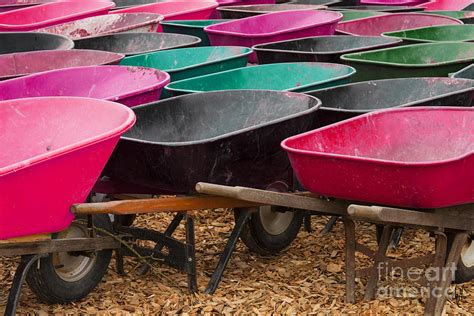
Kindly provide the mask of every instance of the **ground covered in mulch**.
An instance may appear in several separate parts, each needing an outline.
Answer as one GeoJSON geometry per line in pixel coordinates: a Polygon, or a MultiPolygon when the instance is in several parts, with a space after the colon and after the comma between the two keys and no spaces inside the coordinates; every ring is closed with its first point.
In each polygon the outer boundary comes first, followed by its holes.
{"type": "MultiPolygon", "coordinates": [[[[422,314],[424,300],[417,294],[420,288],[397,278],[395,283],[390,283],[391,288],[404,290],[412,296],[408,298],[381,297],[371,302],[361,302],[364,280],[358,280],[357,304],[345,304],[344,299],[344,233],[342,223],[338,223],[332,233],[322,236],[319,232],[327,221],[327,217],[313,217],[313,232],[309,233],[302,230],[291,247],[276,257],[262,257],[248,251],[240,242],[217,291],[213,296],[202,294],[233,224],[233,217],[230,211],[218,210],[200,213],[196,221],[197,264],[199,293],[191,296],[186,290],[186,276],[170,268],[158,265],[146,276],[138,276],[136,271],[140,264],[139,259],[129,258],[126,262],[127,276],[119,276],[111,268],[101,284],[85,299],[74,304],[49,306],[38,301],[26,286],[23,292],[18,313],[57,314],[69,313],[102,314],[174,314],[181,313],[266,314],[274,313],[335,315],[416,314],[422,314]]],[[[404,234],[400,247],[390,254],[395,257],[419,255],[433,250],[433,239],[424,231],[410,230],[404,234]]],[[[474,309],[474,282],[453,287],[453,294],[447,305],[447,314],[471,314],[474,309]]],[[[1,258],[0,263],[0,311],[4,308],[8,289],[13,276],[16,260],[1,258]]],[[[163,229],[172,217],[168,214],[141,215],[137,220],[137,225],[163,229]]],[[[374,247],[375,228],[371,225],[359,223],[357,229],[359,239],[374,247]]],[[[359,265],[366,265],[369,261],[360,255],[359,265]]],[[[176,236],[183,236],[182,229],[176,236]]]]}

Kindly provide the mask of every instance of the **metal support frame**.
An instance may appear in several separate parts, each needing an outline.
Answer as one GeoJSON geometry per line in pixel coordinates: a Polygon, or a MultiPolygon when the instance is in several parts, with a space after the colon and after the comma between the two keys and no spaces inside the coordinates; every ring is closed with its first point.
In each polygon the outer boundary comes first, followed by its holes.
{"type": "Polygon", "coordinates": [[[34,254],[23,256],[16,270],[8,298],[7,303],[4,314],[6,316],[16,316],[16,311],[21,293],[22,286],[25,280],[29,270],[33,264],[43,257],[47,256],[49,254],[34,254]]]}
{"type": "MultiPolygon", "coordinates": [[[[134,243],[133,248],[139,255],[148,259],[149,263],[143,265],[140,269],[142,273],[149,269],[151,262],[156,261],[162,262],[187,274],[189,291],[193,293],[197,291],[197,287],[195,257],[194,219],[192,215],[186,212],[178,212],[163,233],[148,229],[134,227],[120,226],[116,227],[116,233],[124,235],[124,240],[128,240],[134,242],[138,240],[147,240],[155,242],[154,248],[142,247],[134,243]],[[172,237],[172,236],[183,219],[185,221],[186,237],[186,241],[180,241],[172,237]]],[[[120,256],[133,256],[136,254],[125,248],[120,248],[120,256]]],[[[123,257],[120,261],[123,269],[123,257]]]]}
{"type": "Polygon", "coordinates": [[[221,280],[224,271],[227,265],[234,250],[239,237],[245,225],[250,218],[251,214],[256,210],[248,209],[241,209],[241,210],[231,234],[221,255],[220,255],[218,263],[208,283],[207,287],[205,291],[206,294],[213,294],[216,290],[221,280]]]}
{"type": "MultiPolygon", "coordinates": [[[[233,187],[202,183],[197,183],[196,190],[201,193],[213,194],[246,201],[271,205],[276,205],[305,210],[321,215],[341,216],[344,224],[346,249],[345,253],[346,289],[346,302],[355,302],[355,277],[369,277],[364,298],[368,300],[374,297],[379,277],[377,265],[383,261],[390,267],[406,268],[428,264],[443,268],[444,275],[440,282],[429,284],[431,288],[437,287],[444,294],[439,297],[430,297],[425,308],[425,315],[441,315],[446,301],[446,290],[452,282],[452,276],[447,268],[458,263],[462,249],[468,237],[468,232],[474,230],[474,216],[472,212],[474,208],[474,204],[427,210],[410,210],[376,206],[358,205],[351,205],[349,201],[324,199],[304,193],[300,194],[292,194],[272,192],[242,187],[233,187]],[[405,226],[421,227],[428,231],[434,231],[436,236],[436,253],[412,259],[397,260],[386,258],[386,252],[394,232],[405,226]],[[355,220],[360,220],[383,225],[383,230],[378,250],[374,252],[364,245],[357,243],[355,231],[355,220]],[[368,268],[357,270],[355,256],[356,250],[374,259],[374,264],[368,268]],[[454,230],[456,234],[455,238],[446,261],[447,243],[444,229],[454,230]]],[[[331,221],[328,226],[328,228],[332,225],[331,221]]]]}
{"type": "MultiPolygon", "coordinates": [[[[369,277],[364,299],[368,300],[374,297],[379,277],[377,265],[383,261],[391,267],[407,268],[424,264],[432,264],[436,267],[443,267],[443,277],[441,281],[429,284],[431,288],[438,288],[443,294],[452,282],[452,274],[446,269],[458,263],[463,246],[474,226],[473,204],[430,210],[410,210],[378,206],[356,205],[349,201],[326,199],[306,193],[283,193],[240,187],[232,187],[202,183],[198,183],[195,190],[201,193],[214,194],[218,197],[187,197],[169,201],[165,199],[153,199],[133,201],[117,201],[76,205],[72,209],[79,214],[87,214],[112,213],[117,215],[171,211],[178,212],[164,233],[151,230],[117,225],[115,233],[125,240],[148,240],[156,242],[153,248],[140,247],[135,244],[133,249],[142,256],[161,261],[187,274],[189,291],[193,292],[197,290],[195,252],[194,219],[189,209],[217,208],[224,206],[242,209],[205,291],[208,295],[214,293],[217,288],[244,226],[258,205],[272,205],[302,210],[322,215],[341,216],[345,228],[346,250],[346,298],[348,302],[355,302],[355,277],[369,277]],[[436,233],[436,253],[422,257],[402,260],[387,259],[386,254],[394,228],[414,225],[436,233]],[[361,244],[357,243],[355,231],[355,220],[381,224],[384,226],[379,247],[376,252],[361,244]],[[375,263],[369,268],[356,270],[355,251],[373,258],[375,263]],[[182,220],[185,220],[186,238],[184,242],[171,237],[182,220]],[[446,261],[447,243],[444,229],[450,229],[456,234],[446,261]]],[[[115,238],[94,236],[92,231],[91,237],[62,240],[46,240],[20,243],[16,242],[0,244],[0,256],[24,255],[16,272],[8,300],[6,315],[13,315],[16,309],[22,285],[31,265],[42,257],[54,252],[117,249],[117,269],[123,273],[123,255],[131,255],[130,251],[122,246],[115,238]]],[[[426,305],[425,315],[437,315],[442,313],[446,300],[446,294],[439,297],[430,297],[426,305]]],[[[308,216],[305,217],[306,229],[310,228],[308,216]]]]}

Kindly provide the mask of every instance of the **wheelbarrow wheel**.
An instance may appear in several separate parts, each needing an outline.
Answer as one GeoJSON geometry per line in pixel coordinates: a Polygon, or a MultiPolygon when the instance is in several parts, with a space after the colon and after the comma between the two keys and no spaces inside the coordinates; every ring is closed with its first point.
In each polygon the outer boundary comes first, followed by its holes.
{"type": "MultiPolygon", "coordinates": [[[[470,281],[474,279],[474,249],[473,234],[468,239],[462,250],[460,259],[457,266],[454,279],[454,283],[459,284],[465,283],[470,281]]],[[[455,234],[451,233],[447,233],[447,244],[448,254],[454,240],[455,234]]]]}
{"type": "MultiPolygon", "coordinates": [[[[253,213],[248,221],[245,225],[240,236],[245,245],[252,251],[262,255],[275,255],[289,246],[296,237],[302,224],[304,212],[289,209],[281,207],[269,206],[261,206],[259,210],[253,213]]],[[[237,209],[234,213],[237,222],[240,213],[237,209]]]]}
{"type": "MultiPolygon", "coordinates": [[[[38,265],[31,268],[26,279],[30,288],[41,301],[50,304],[63,304],[79,300],[87,296],[97,285],[100,282],[107,271],[112,255],[112,250],[100,250],[102,251],[92,252],[86,254],[68,253],[54,253],[40,260],[38,265]]],[[[68,229],[59,233],[53,235],[53,238],[75,238],[87,236],[87,228],[83,222],[84,218],[79,218],[79,220],[74,221],[68,229]]],[[[109,216],[105,214],[103,215],[97,215],[93,217],[94,226],[110,231],[112,230],[112,224],[109,216]]],[[[99,231],[96,235],[100,235],[99,231]]]]}

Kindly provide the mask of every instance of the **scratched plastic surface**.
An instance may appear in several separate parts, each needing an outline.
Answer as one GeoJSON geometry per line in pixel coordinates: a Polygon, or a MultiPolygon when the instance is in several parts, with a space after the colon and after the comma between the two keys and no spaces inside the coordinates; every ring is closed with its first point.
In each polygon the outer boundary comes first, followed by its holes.
{"type": "Polygon", "coordinates": [[[52,26],[36,30],[39,32],[43,32],[63,35],[73,39],[85,38],[94,36],[124,32],[156,32],[159,22],[164,18],[158,14],[144,13],[123,13],[121,14],[113,14],[91,17],[52,26]]]}

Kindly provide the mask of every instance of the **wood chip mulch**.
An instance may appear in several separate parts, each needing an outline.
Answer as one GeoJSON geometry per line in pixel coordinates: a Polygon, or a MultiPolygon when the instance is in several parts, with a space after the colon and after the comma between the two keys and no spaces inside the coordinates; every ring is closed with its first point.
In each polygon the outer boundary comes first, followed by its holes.
{"type": "MultiPolygon", "coordinates": [[[[25,285],[18,312],[40,315],[55,314],[98,314],[102,315],[153,314],[244,314],[303,314],[326,315],[374,315],[423,314],[423,299],[418,297],[408,298],[380,297],[370,302],[362,302],[364,280],[357,280],[357,304],[344,303],[345,288],[344,265],[344,233],[342,223],[337,223],[333,231],[323,236],[319,233],[327,221],[328,217],[313,217],[312,227],[314,231],[310,234],[302,230],[290,248],[275,257],[264,257],[251,253],[240,241],[215,295],[202,294],[233,225],[233,216],[231,212],[222,210],[200,212],[196,220],[197,265],[199,293],[194,295],[187,294],[185,275],[161,264],[145,276],[137,276],[136,269],[141,265],[137,258],[126,258],[127,276],[116,275],[112,263],[108,273],[101,283],[86,299],[72,304],[49,306],[40,302],[25,285]]],[[[400,246],[390,254],[394,257],[419,255],[433,250],[433,239],[423,230],[408,230],[403,236],[400,246]]],[[[451,287],[457,293],[447,304],[446,311],[448,315],[470,315],[474,310],[474,282],[451,287]]],[[[0,258],[0,311],[4,308],[17,260],[9,258],[0,258]]],[[[139,215],[135,225],[163,230],[171,218],[171,214],[139,215]]],[[[368,243],[371,247],[375,246],[375,230],[373,225],[358,223],[357,229],[358,239],[368,243]]],[[[371,261],[361,255],[358,259],[358,266],[365,266],[371,261]]],[[[406,284],[401,281],[401,286],[412,287],[417,285],[406,284]]],[[[184,232],[181,228],[176,236],[182,237],[184,232]]]]}

